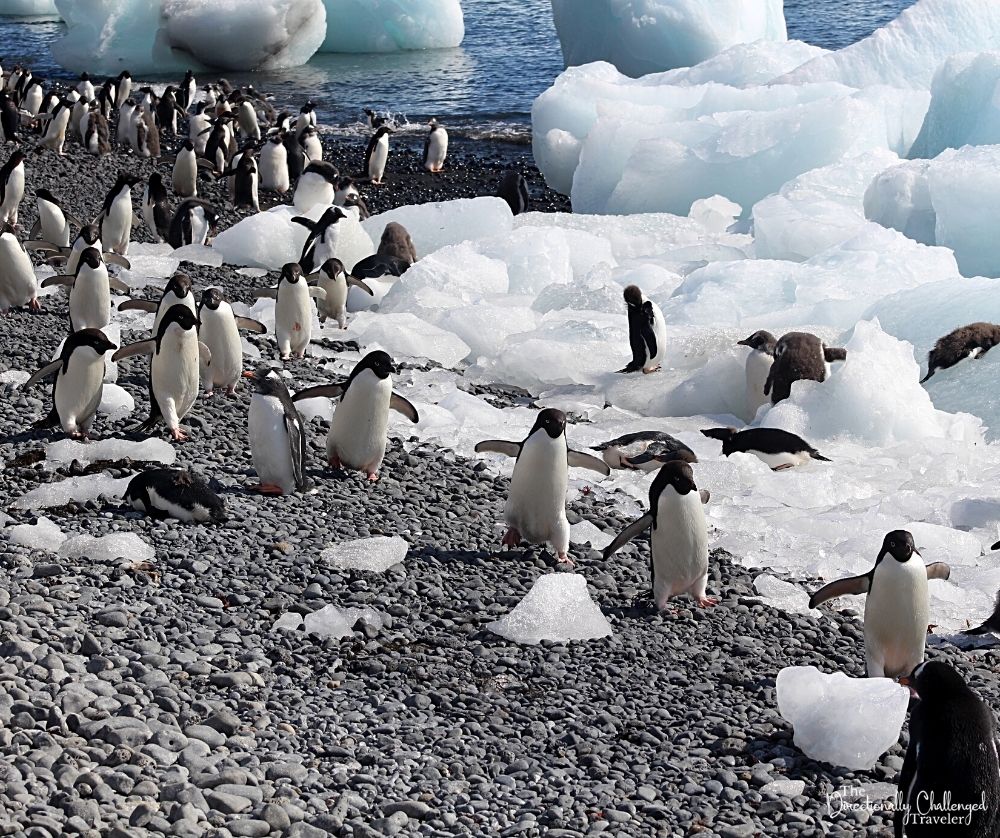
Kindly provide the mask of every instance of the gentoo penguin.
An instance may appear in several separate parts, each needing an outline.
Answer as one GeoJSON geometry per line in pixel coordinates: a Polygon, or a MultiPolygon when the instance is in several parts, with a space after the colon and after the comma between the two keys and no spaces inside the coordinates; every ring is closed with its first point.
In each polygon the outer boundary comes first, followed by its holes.
{"type": "Polygon", "coordinates": [[[347,320],[346,304],[350,285],[356,287],[370,296],[374,296],[372,289],[362,281],[346,273],[343,263],[338,258],[328,258],[314,275],[316,285],[325,292],[325,297],[317,301],[318,316],[322,326],[328,318],[335,319],[340,329],[345,329],[347,320]]]}
{"type": "Polygon", "coordinates": [[[132,84],[132,79],[130,74],[126,69],[119,73],[115,80],[115,103],[116,107],[121,108],[129,98],[131,94],[132,84]]]}
{"type": "Polygon", "coordinates": [[[437,119],[432,119],[429,124],[430,130],[425,140],[423,152],[423,165],[426,170],[432,173],[441,173],[447,155],[448,143],[448,135],[446,129],[437,123],[437,119]]]}
{"type": "Polygon", "coordinates": [[[539,413],[529,435],[522,441],[486,440],[475,445],[476,453],[493,452],[516,458],[505,508],[504,517],[509,528],[502,541],[505,546],[516,547],[524,540],[533,543],[549,543],[556,552],[559,563],[574,564],[568,555],[569,527],[565,512],[568,466],[587,468],[608,477],[610,470],[606,463],[588,454],[569,449],[566,438],[566,418],[564,412],[548,407],[539,413]]]}
{"type": "Polygon", "coordinates": [[[120,172],[116,181],[105,197],[100,218],[101,240],[108,249],[123,256],[127,255],[134,213],[131,192],[132,188],[141,182],[140,177],[124,172],[120,172]]]}
{"type": "Polygon", "coordinates": [[[686,593],[691,594],[700,608],[717,604],[717,600],[706,595],[708,568],[708,529],[702,505],[709,501],[709,492],[697,489],[690,464],[674,459],[660,468],[649,489],[649,512],[623,530],[605,550],[603,556],[605,561],[625,544],[647,529],[651,528],[650,548],[651,558],[652,596],[658,610],[666,610],[668,598],[686,593]]]}
{"type": "Polygon", "coordinates": [[[371,182],[378,185],[382,184],[389,153],[389,135],[394,132],[387,126],[380,126],[367,144],[365,162],[365,171],[371,182]]]}
{"type": "Polygon", "coordinates": [[[946,563],[940,562],[925,566],[908,531],[898,530],[886,534],[874,567],[867,574],[841,579],[825,585],[810,598],[809,607],[814,608],[826,601],[847,594],[867,594],[864,623],[867,676],[897,678],[909,674],[923,659],[928,623],[928,579],[948,579],[951,570],[946,563]]]}
{"type": "Polygon", "coordinates": [[[171,307],[162,318],[154,338],[133,343],[118,350],[111,359],[116,361],[137,355],[151,355],[149,379],[150,401],[150,417],[134,430],[149,431],[158,421],[164,421],[175,441],[187,440],[187,435],[180,429],[180,423],[197,400],[199,385],[199,370],[201,365],[210,366],[211,358],[208,348],[198,340],[196,329],[198,322],[195,315],[187,306],[178,304],[171,307]]]}
{"type": "Polygon", "coordinates": [[[303,245],[299,260],[299,264],[307,275],[312,273],[329,259],[335,257],[342,228],[337,223],[348,217],[340,207],[330,206],[317,221],[301,216],[292,217],[292,221],[308,229],[309,233],[303,245]]]}
{"type": "Polygon", "coordinates": [[[172,171],[172,182],[174,193],[183,198],[197,197],[198,160],[194,143],[188,138],[182,144],[176,155],[172,171]]]}
{"type": "Polygon", "coordinates": [[[36,142],[36,148],[46,148],[55,152],[61,157],[71,116],[71,103],[65,99],[60,99],[46,124],[42,137],[36,142]]]}
{"type": "Polygon", "coordinates": [[[392,408],[416,424],[419,420],[417,410],[407,399],[393,392],[391,374],[396,372],[390,356],[383,351],[377,350],[369,353],[358,362],[345,382],[334,385],[323,385],[302,390],[293,397],[296,402],[318,397],[341,398],[331,421],[326,443],[327,460],[332,468],[356,469],[364,472],[371,483],[378,479],[377,472],[384,458],[387,442],[388,410],[392,408]]]}
{"type": "Polygon", "coordinates": [[[32,226],[29,236],[30,240],[45,242],[57,248],[68,248],[70,244],[71,234],[70,220],[80,228],[80,222],[73,216],[64,212],[61,204],[48,189],[41,188],[36,191],[37,218],[32,226]]]}
{"type": "Polygon", "coordinates": [[[497,195],[508,203],[514,216],[530,211],[530,199],[525,179],[519,172],[511,170],[504,174],[499,185],[497,195]]]}
{"type": "Polygon", "coordinates": [[[0,169],[0,224],[9,224],[13,227],[17,227],[19,206],[25,192],[25,168],[24,164],[25,154],[19,150],[15,150],[0,169]]]}
{"type": "Polygon", "coordinates": [[[61,426],[66,435],[75,438],[86,438],[102,398],[105,369],[105,353],[118,349],[101,330],[86,328],[73,332],[64,342],[58,359],[46,365],[31,376],[24,386],[29,387],[51,375],[55,375],[51,412],[37,424],[43,427],[61,426]]]}
{"type": "Polygon", "coordinates": [[[293,199],[293,203],[297,212],[306,213],[316,204],[329,205],[334,203],[335,189],[339,179],[339,172],[330,162],[318,161],[309,164],[302,173],[298,180],[293,199]]]}
{"type": "Polygon", "coordinates": [[[627,309],[630,348],[633,356],[628,365],[618,372],[631,373],[641,370],[645,374],[653,373],[660,369],[666,346],[666,327],[662,312],[657,304],[646,298],[638,286],[628,285],[623,294],[627,309]]]}
{"type": "Polygon", "coordinates": [[[722,454],[727,457],[735,453],[749,453],[757,457],[774,471],[781,471],[805,464],[811,460],[830,462],[829,458],[822,455],[807,442],[795,434],[777,428],[749,428],[741,431],[731,427],[706,429],[701,431],[704,436],[722,441],[722,454]]]}
{"type": "Polygon", "coordinates": [[[88,152],[96,156],[102,156],[111,153],[110,132],[107,118],[96,109],[92,109],[85,115],[83,138],[83,144],[88,152]]]}
{"type": "Polygon", "coordinates": [[[8,224],[1,224],[0,229],[0,314],[6,314],[11,308],[27,305],[33,311],[41,311],[41,306],[38,300],[38,285],[30,257],[16,236],[12,227],[8,224]]]}
{"type": "Polygon", "coordinates": [[[938,340],[928,356],[928,371],[921,383],[925,382],[933,376],[937,370],[951,368],[966,358],[982,359],[991,348],[1000,343],[1000,326],[984,322],[977,322],[956,329],[938,340]]]}
{"type": "Polygon", "coordinates": [[[199,339],[210,349],[211,365],[202,369],[201,376],[206,395],[212,395],[215,388],[225,389],[230,398],[235,396],[237,384],[242,373],[243,349],[239,332],[240,328],[260,334],[265,333],[267,329],[258,321],[235,315],[231,306],[218,288],[209,288],[203,292],[197,313],[200,324],[199,339]]]}
{"type": "Polygon", "coordinates": [[[260,180],[260,188],[273,191],[282,196],[290,187],[287,152],[283,142],[283,136],[279,133],[273,133],[266,140],[261,148],[258,165],[260,180]]]}
{"type": "Polygon", "coordinates": [[[155,335],[165,314],[175,305],[181,305],[187,307],[192,313],[197,314],[192,281],[188,275],[181,272],[175,272],[168,281],[158,301],[135,298],[122,302],[118,307],[119,311],[137,310],[155,314],[152,334],[155,335]]]}
{"type": "Polygon", "coordinates": [[[283,267],[276,287],[254,289],[252,293],[259,298],[275,298],[275,332],[281,359],[286,360],[291,357],[303,358],[311,338],[313,310],[310,297],[325,299],[325,291],[317,287],[310,288],[298,263],[287,263],[283,267]]]}
{"type": "Polygon", "coordinates": [[[955,668],[942,660],[931,660],[921,664],[900,681],[919,697],[910,714],[908,747],[899,778],[897,803],[894,815],[894,836],[912,838],[992,838],[1000,833],[1000,764],[997,747],[997,727],[992,708],[973,691],[955,668]]]}
{"type": "Polygon", "coordinates": [[[774,355],[777,339],[769,332],[761,330],[740,341],[737,345],[749,347],[750,351],[745,360],[745,392],[747,419],[752,420],[761,406],[770,402],[764,391],[764,387],[774,360],[774,355]]]}
{"type": "Polygon", "coordinates": [[[322,145],[316,128],[312,126],[307,126],[300,135],[298,141],[303,150],[306,158],[311,162],[323,161],[323,154],[322,145]]]}
{"type": "Polygon", "coordinates": [[[653,431],[641,431],[623,435],[607,442],[593,446],[593,450],[600,451],[602,459],[611,469],[629,469],[647,471],[658,470],[666,461],[679,460],[690,463],[698,463],[698,458],[692,449],[672,436],[663,432],[653,431]]]}
{"type": "Polygon", "coordinates": [[[249,376],[254,378],[257,389],[251,399],[248,421],[248,430],[252,459],[259,479],[258,492],[267,495],[282,495],[309,488],[310,482],[305,474],[305,454],[307,446],[304,423],[280,375],[270,367],[262,366],[249,376]]]}
{"type": "Polygon", "coordinates": [[[71,276],[59,275],[49,277],[42,282],[42,287],[46,288],[55,285],[70,285],[69,304],[70,327],[72,331],[88,328],[93,329],[103,329],[109,324],[111,316],[111,298],[110,293],[113,286],[116,291],[128,291],[128,286],[118,280],[110,277],[105,263],[99,250],[95,248],[88,248],[81,253],[75,274],[71,276]]]}
{"type": "Polygon", "coordinates": [[[182,202],[177,208],[171,221],[168,233],[168,242],[174,250],[191,244],[205,245],[215,235],[220,213],[211,203],[197,198],[190,198],[182,202]]]}
{"type": "Polygon", "coordinates": [[[812,380],[823,382],[826,377],[826,364],[846,360],[846,349],[826,347],[818,337],[810,333],[792,332],[784,335],[776,344],[774,354],[775,358],[764,385],[764,394],[770,396],[773,405],[785,399],[790,395],[792,383],[799,380],[812,380]]]}
{"type": "Polygon", "coordinates": [[[134,508],[155,519],[173,518],[186,523],[221,523],[228,520],[223,501],[202,477],[189,470],[158,468],[144,471],[135,476],[127,486],[124,497],[134,508]]]}
{"type": "Polygon", "coordinates": [[[389,222],[384,229],[376,253],[360,261],[353,267],[351,274],[360,279],[371,279],[386,276],[401,276],[417,259],[415,249],[411,238],[405,227],[397,222],[389,222]]]}
{"type": "Polygon", "coordinates": [[[193,71],[189,68],[185,74],[184,78],[179,87],[177,93],[177,100],[178,104],[183,110],[186,113],[194,102],[197,91],[197,83],[193,71]]]}
{"type": "Polygon", "coordinates": [[[160,243],[166,240],[169,232],[171,217],[167,192],[159,172],[152,172],[144,189],[142,204],[142,214],[146,225],[155,243],[160,243]]]}

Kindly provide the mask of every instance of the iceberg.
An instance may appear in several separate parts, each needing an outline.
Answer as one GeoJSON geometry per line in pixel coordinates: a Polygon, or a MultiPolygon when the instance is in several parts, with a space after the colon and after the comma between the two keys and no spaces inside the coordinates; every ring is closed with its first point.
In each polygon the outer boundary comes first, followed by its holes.
{"type": "Polygon", "coordinates": [[[588,592],[585,576],[569,573],[551,573],[539,577],[523,600],[506,616],[489,624],[487,628],[494,633],[518,643],[535,644],[543,640],[561,641],[598,639],[612,635],[611,626],[588,592]]]}
{"type": "Polygon", "coordinates": [[[459,0],[323,0],[327,19],[326,35],[319,51],[337,53],[375,53],[457,47],[461,44],[465,34],[463,13],[459,0]]]}
{"type": "Polygon", "coordinates": [[[572,66],[598,61],[609,61],[627,75],[635,77],[680,67],[693,66],[736,44],[760,41],[785,41],[787,37],[782,0],[755,0],[751,4],[738,0],[715,0],[711,4],[698,0],[593,0],[583,10],[578,0],[552,0],[552,11],[566,66],[572,66]]]}
{"type": "Polygon", "coordinates": [[[0,0],[0,17],[9,16],[15,17],[58,16],[58,12],[54,0],[0,0]]]}

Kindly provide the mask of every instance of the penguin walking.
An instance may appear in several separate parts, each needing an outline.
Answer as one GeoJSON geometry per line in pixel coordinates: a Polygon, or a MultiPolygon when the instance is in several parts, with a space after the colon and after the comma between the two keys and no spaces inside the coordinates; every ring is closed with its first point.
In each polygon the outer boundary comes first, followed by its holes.
{"type": "Polygon", "coordinates": [[[774,356],[777,340],[770,332],[759,330],[736,344],[751,349],[745,360],[745,394],[747,419],[752,421],[761,406],[768,403],[769,399],[763,390],[774,360],[774,356]]]}
{"type": "Polygon", "coordinates": [[[252,458],[259,480],[258,491],[265,495],[283,495],[309,488],[310,482],[305,474],[305,453],[307,448],[304,423],[280,375],[269,367],[263,366],[248,375],[254,378],[257,389],[251,399],[248,420],[248,431],[252,458]]]}
{"type": "Polygon", "coordinates": [[[679,460],[690,463],[698,463],[698,458],[692,449],[669,434],[657,431],[641,431],[623,435],[607,442],[592,447],[600,452],[604,462],[612,469],[624,469],[639,470],[648,472],[658,470],[666,461],[679,460]]]}
{"type": "Polygon", "coordinates": [[[191,198],[183,201],[177,208],[170,223],[168,234],[168,243],[175,249],[193,244],[205,245],[215,236],[219,219],[219,211],[210,203],[201,199],[191,198]]]}
{"type": "Polygon", "coordinates": [[[383,125],[377,129],[370,140],[366,150],[365,165],[365,171],[371,182],[376,185],[382,184],[389,153],[389,135],[393,133],[390,127],[383,125]]]}
{"type": "Polygon", "coordinates": [[[68,248],[71,240],[71,222],[81,229],[83,225],[72,215],[65,212],[60,202],[48,189],[42,188],[36,190],[36,201],[37,217],[29,233],[30,240],[44,242],[56,248],[68,248]]]}
{"type": "Polygon", "coordinates": [[[283,136],[279,133],[274,133],[269,136],[261,148],[258,165],[261,189],[272,191],[282,196],[290,187],[290,182],[287,151],[283,143],[283,136]]]}
{"type": "Polygon", "coordinates": [[[69,311],[71,330],[75,331],[88,328],[102,330],[110,323],[111,313],[111,289],[121,292],[127,292],[130,288],[119,280],[110,276],[100,251],[95,248],[88,248],[82,252],[75,274],[71,276],[57,275],[48,278],[41,283],[43,288],[59,285],[66,285],[70,286],[69,311]]]}
{"type": "Polygon", "coordinates": [[[259,298],[275,298],[275,332],[281,359],[286,360],[292,357],[303,358],[310,342],[312,330],[312,309],[311,298],[325,299],[325,291],[317,287],[310,288],[298,263],[288,263],[282,267],[277,287],[254,289],[253,294],[259,298]]]}
{"type": "Polygon", "coordinates": [[[209,288],[203,292],[198,308],[199,338],[209,349],[211,364],[201,369],[201,376],[205,394],[211,396],[216,388],[225,389],[228,396],[235,397],[237,384],[243,371],[243,349],[239,332],[240,328],[259,334],[266,333],[266,326],[252,319],[235,315],[231,306],[218,288],[209,288]]]}
{"type": "Polygon", "coordinates": [[[338,223],[348,217],[340,207],[330,206],[316,222],[306,217],[296,216],[292,218],[292,222],[308,228],[309,233],[303,245],[299,260],[299,264],[307,275],[312,273],[329,259],[336,257],[337,248],[343,228],[338,223]]]}
{"type": "Polygon", "coordinates": [[[134,508],[155,519],[172,518],[187,523],[221,523],[227,520],[224,502],[203,477],[189,470],[157,468],[147,470],[135,476],[127,486],[124,497],[134,508]]]}
{"type": "Polygon", "coordinates": [[[8,92],[5,90],[0,92],[0,142],[4,143],[17,142],[20,128],[20,115],[16,105],[8,92]]]}
{"type": "Polygon", "coordinates": [[[24,196],[25,188],[25,154],[19,150],[15,150],[0,169],[0,225],[9,224],[12,228],[17,228],[19,206],[24,196]]]}
{"type": "Polygon", "coordinates": [[[298,212],[305,213],[318,204],[325,205],[333,204],[335,195],[335,189],[339,179],[339,171],[330,162],[319,161],[308,164],[299,177],[293,198],[293,204],[298,212]]]}
{"type": "Polygon", "coordinates": [[[188,438],[179,425],[196,401],[199,388],[199,369],[212,363],[209,349],[198,340],[196,328],[198,324],[195,314],[186,306],[178,304],[171,307],[162,318],[154,338],[137,342],[121,348],[111,358],[115,361],[138,355],[151,355],[149,380],[150,400],[150,417],[134,430],[149,431],[158,421],[164,421],[174,441],[183,441],[188,438]]]}
{"type": "Polygon", "coordinates": [[[938,370],[951,368],[966,358],[981,359],[995,346],[1000,342],[1000,325],[983,322],[977,322],[956,329],[938,340],[928,356],[928,371],[920,383],[926,383],[938,370]]]}
{"type": "Polygon", "coordinates": [[[325,292],[325,297],[318,299],[317,306],[320,323],[324,325],[328,318],[335,320],[341,330],[346,328],[347,316],[346,304],[350,287],[356,287],[370,296],[374,296],[372,289],[362,281],[346,273],[343,263],[339,259],[329,258],[320,267],[317,273],[313,275],[315,279],[310,278],[311,284],[314,280],[316,285],[325,292]]]}
{"type": "Polygon", "coordinates": [[[722,441],[722,454],[727,457],[735,453],[749,453],[754,455],[774,471],[780,471],[803,465],[811,460],[830,462],[829,458],[822,455],[807,442],[795,434],[777,428],[749,428],[741,431],[731,427],[706,429],[701,431],[704,436],[722,441]]]}
{"type": "Polygon", "coordinates": [[[827,584],[811,596],[808,607],[814,608],[826,601],[847,594],[867,594],[864,622],[866,664],[868,677],[899,678],[912,672],[923,660],[929,618],[928,579],[949,579],[950,567],[942,561],[925,566],[908,531],[898,530],[886,534],[872,570],[863,575],[845,578],[827,584]]]}
{"type": "Polygon", "coordinates": [[[533,543],[549,543],[556,552],[559,563],[574,564],[568,555],[569,541],[569,525],[565,511],[569,466],[591,469],[605,476],[611,474],[608,465],[595,457],[568,448],[565,431],[567,418],[561,410],[550,408],[541,411],[527,437],[523,441],[485,440],[475,446],[476,453],[491,452],[517,458],[503,515],[509,528],[502,541],[505,546],[516,547],[524,540],[533,543]]]}
{"type": "Polygon", "coordinates": [[[57,155],[62,156],[68,127],[70,122],[71,112],[71,104],[67,99],[63,99],[58,102],[47,121],[43,135],[36,143],[36,148],[46,148],[57,153],[57,155]]]}
{"type": "Polygon", "coordinates": [[[58,358],[35,372],[24,385],[25,390],[49,376],[55,376],[52,394],[52,407],[48,415],[37,424],[42,427],[60,426],[65,433],[72,438],[86,438],[102,398],[105,372],[105,353],[118,349],[101,330],[87,328],[74,331],[64,342],[58,358]]]}
{"type": "Polygon", "coordinates": [[[175,89],[172,85],[168,85],[155,104],[155,113],[160,132],[172,136],[177,135],[177,115],[184,116],[184,111],[180,107],[175,94],[175,89]]]}
{"type": "MultiPolygon", "coordinates": [[[[251,99],[244,97],[240,99],[237,111],[237,122],[240,134],[244,138],[258,143],[261,139],[261,133],[256,110],[251,99]]],[[[322,154],[320,150],[320,159],[322,154]]]]}
{"type": "Polygon", "coordinates": [[[11,225],[4,222],[0,227],[0,314],[6,314],[12,308],[27,305],[31,311],[41,311],[41,306],[38,299],[38,285],[30,257],[17,238],[11,225]]]}
{"type": "Polygon", "coordinates": [[[448,144],[448,134],[445,128],[439,124],[435,118],[429,122],[430,130],[425,140],[423,152],[423,165],[428,172],[437,173],[442,171],[447,154],[448,144]]]}
{"type": "Polygon", "coordinates": [[[199,162],[194,143],[188,138],[182,144],[176,155],[172,170],[172,182],[173,190],[180,198],[190,198],[197,197],[197,183],[199,168],[199,162]]]}
{"type": "Polygon", "coordinates": [[[155,243],[161,243],[165,241],[168,235],[171,218],[168,195],[160,173],[152,172],[144,188],[142,203],[142,215],[148,230],[155,243]]]}
{"type": "Polygon", "coordinates": [[[630,345],[633,357],[629,364],[619,373],[632,373],[641,370],[645,375],[660,370],[666,347],[666,327],[662,312],[657,304],[647,299],[637,286],[629,285],[624,290],[624,297],[627,308],[630,345]]]}
{"type": "Polygon", "coordinates": [[[932,660],[920,664],[900,682],[916,693],[918,699],[911,712],[909,724],[909,741],[898,784],[897,808],[894,813],[894,838],[991,838],[1000,833],[1000,764],[997,747],[997,726],[992,709],[968,685],[956,669],[944,661],[932,660]],[[942,819],[949,817],[955,819],[950,823],[942,819]]]}
{"type": "Polygon", "coordinates": [[[312,126],[307,126],[300,135],[298,141],[303,150],[306,159],[311,162],[323,161],[323,151],[321,142],[316,128],[312,126]]]}
{"type": "Polygon", "coordinates": [[[197,155],[205,155],[208,141],[212,126],[209,115],[205,110],[206,102],[201,102],[196,105],[195,112],[189,116],[188,125],[188,137],[197,155]]]}
{"type": "Polygon", "coordinates": [[[530,211],[530,198],[525,179],[519,172],[511,170],[504,173],[498,188],[497,196],[505,200],[510,207],[514,216],[530,211]]]}
{"type": "Polygon", "coordinates": [[[34,117],[38,116],[41,110],[44,96],[44,80],[39,77],[35,76],[30,78],[23,90],[21,102],[21,107],[29,116],[34,117]]]}
{"type": "Polygon", "coordinates": [[[764,385],[764,394],[770,397],[772,404],[777,404],[790,396],[792,383],[799,380],[825,381],[827,373],[826,364],[846,360],[846,350],[842,348],[828,347],[814,334],[802,332],[792,332],[786,334],[776,343],[773,362],[764,385]]]}
{"type": "Polygon", "coordinates": [[[178,89],[177,96],[177,103],[185,113],[189,110],[195,99],[197,91],[197,83],[193,71],[188,69],[185,74],[184,78],[178,89]]]}
{"type": "Polygon", "coordinates": [[[187,307],[193,315],[197,314],[192,280],[187,274],[180,272],[175,272],[168,281],[158,301],[133,298],[123,302],[118,307],[119,311],[137,310],[155,314],[152,334],[157,334],[161,322],[166,313],[175,305],[181,305],[187,307]]]}
{"type": "Polygon", "coordinates": [[[387,442],[388,413],[390,409],[399,412],[415,424],[419,422],[418,411],[408,400],[393,391],[391,375],[396,372],[390,356],[383,351],[377,350],[367,354],[354,368],[346,381],[341,384],[316,386],[302,390],[292,398],[295,402],[322,397],[340,399],[331,421],[326,443],[327,460],[331,467],[359,470],[366,474],[370,483],[378,480],[377,472],[384,458],[387,442]]]}
{"type": "Polygon", "coordinates": [[[122,70],[115,79],[115,107],[121,108],[131,96],[132,82],[131,74],[126,70],[122,70]]]}
{"type": "Polygon", "coordinates": [[[131,192],[132,188],[142,181],[139,177],[121,171],[116,181],[105,197],[100,218],[101,241],[113,252],[126,257],[130,239],[134,213],[131,192]]]}
{"type": "Polygon", "coordinates": [[[708,559],[708,529],[703,507],[710,499],[709,492],[697,488],[690,465],[680,459],[664,463],[649,488],[649,512],[623,530],[605,550],[603,555],[605,561],[626,543],[651,527],[650,547],[651,555],[652,595],[657,608],[665,611],[669,598],[686,593],[691,594],[700,608],[717,604],[717,600],[707,595],[708,559]]]}
{"type": "Polygon", "coordinates": [[[136,109],[136,103],[130,99],[119,106],[118,117],[116,128],[116,142],[118,146],[127,148],[132,147],[133,115],[136,109]]]}

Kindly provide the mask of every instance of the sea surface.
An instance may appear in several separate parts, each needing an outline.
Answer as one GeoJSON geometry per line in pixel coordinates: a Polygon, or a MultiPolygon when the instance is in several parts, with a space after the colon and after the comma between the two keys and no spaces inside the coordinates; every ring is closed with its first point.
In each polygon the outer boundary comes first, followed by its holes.
{"type": "MultiPolygon", "coordinates": [[[[399,123],[422,124],[433,115],[448,125],[449,129],[468,136],[527,140],[532,101],[551,84],[563,67],[549,0],[463,0],[467,37],[460,48],[388,55],[316,55],[306,66],[276,73],[226,75],[234,84],[252,81],[256,87],[273,93],[279,102],[298,102],[309,96],[318,104],[322,122],[347,133],[358,129],[363,107],[394,115],[399,123]]],[[[855,42],[895,17],[915,0],[785,0],[785,11],[789,36],[832,50],[855,42]]],[[[0,18],[0,61],[5,68],[18,61],[30,64],[39,75],[67,77],[52,59],[51,45],[63,32],[62,22],[0,18]]]]}

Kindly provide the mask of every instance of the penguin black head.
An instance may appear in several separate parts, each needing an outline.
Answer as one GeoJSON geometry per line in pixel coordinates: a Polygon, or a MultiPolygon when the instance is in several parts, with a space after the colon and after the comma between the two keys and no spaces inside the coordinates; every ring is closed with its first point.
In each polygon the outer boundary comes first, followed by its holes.
{"type": "Polygon", "coordinates": [[[117,193],[127,184],[130,189],[143,181],[139,176],[129,173],[123,172],[119,172],[117,180],[113,191],[117,193]]]}
{"type": "Polygon", "coordinates": [[[186,274],[177,271],[170,279],[164,289],[164,295],[171,292],[177,297],[183,299],[188,293],[193,291],[193,284],[191,278],[186,274]]]}
{"type": "Polygon", "coordinates": [[[529,435],[530,436],[541,429],[552,439],[557,439],[565,433],[566,417],[562,411],[552,408],[548,408],[541,411],[538,415],[529,435]]]}
{"type": "Polygon", "coordinates": [[[340,207],[333,206],[328,208],[319,219],[316,225],[316,230],[322,230],[348,217],[340,207]]]}
{"type": "Polygon", "coordinates": [[[162,175],[158,172],[154,172],[149,175],[148,186],[149,196],[156,201],[166,200],[168,196],[165,187],[162,182],[162,175]]]}
{"type": "Polygon", "coordinates": [[[170,325],[175,324],[185,331],[197,328],[200,324],[200,322],[194,313],[186,305],[180,304],[174,304],[168,310],[162,319],[159,326],[157,338],[162,337],[170,325]]]}
{"type": "Polygon", "coordinates": [[[759,330],[746,338],[737,342],[737,345],[746,346],[752,349],[774,356],[777,340],[774,335],[767,331],[759,330]]]}
{"type": "Polygon", "coordinates": [[[126,79],[132,79],[130,72],[128,70],[124,70],[119,73],[118,77],[119,81],[126,79]]]}
{"type": "Polygon", "coordinates": [[[356,207],[359,211],[360,219],[365,220],[370,217],[370,211],[361,196],[355,193],[351,193],[344,198],[344,207],[356,207]]]}
{"type": "Polygon", "coordinates": [[[910,675],[900,679],[901,685],[910,687],[922,701],[932,701],[966,696],[972,692],[959,672],[950,665],[942,661],[932,660],[920,663],[910,675]]]}
{"type": "Polygon", "coordinates": [[[702,429],[701,434],[706,437],[722,441],[724,445],[723,452],[727,456],[725,449],[726,443],[731,441],[734,436],[739,432],[735,427],[716,427],[718,428],[702,429]]]}
{"type": "Polygon", "coordinates": [[[693,471],[688,463],[682,460],[672,460],[665,463],[659,470],[649,490],[650,508],[655,510],[660,495],[667,486],[673,487],[677,494],[683,496],[697,489],[694,479],[693,471]]]}
{"type": "Polygon", "coordinates": [[[88,247],[81,253],[77,268],[78,272],[81,266],[85,265],[92,269],[96,269],[102,264],[102,254],[95,247],[88,247]]]}
{"type": "Polygon", "coordinates": [[[26,158],[24,153],[20,150],[16,150],[11,153],[5,166],[8,171],[12,170],[17,166],[22,164],[26,158]]]}
{"type": "Polygon", "coordinates": [[[916,549],[912,535],[906,530],[897,530],[889,533],[885,536],[879,558],[887,554],[891,555],[895,559],[900,562],[907,562],[913,554],[920,555],[916,549]]]}
{"type": "Polygon", "coordinates": [[[642,306],[642,292],[637,285],[629,285],[624,289],[623,296],[625,301],[628,306],[642,306]]]}
{"type": "Polygon", "coordinates": [[[89,81],[90,79],[90,75],[86,72],[82,72],[79,77],[81,81],[89,81]]]}
{"type": "Polygon", "coordinates": [[[331,257],[324,262],[320,269],[325,274],[332,279],[334,279],[341,274],[346,273],[346,269],[341,260],[331,257]]]}
{"type": "Polygon", "coordinates": [[[62,354],[66,358],[77,348],[84,347],[91,348],[96,354],[101,355],[111,351],[117,350],[117,346],[111,342],[101,330],[93,328],[85,328],[72,333],[66,340],[62,354]]]}
{"type": "Polygon", "coordinates": [[[205,290],[202,295],[200,302],[199,309],[206,307],[213,311],[217,310],[224,299],[223,295],[220,289],[213,287],[205,290]]]}
{"type": "Polygon", "coordinates": [[[299,281],[302,276],[302,271],[301,266],[297,263],[286,263],[282,268],[279,283],[283,281],[294,284],[299,281]]]}
{"type": "Polygon", "coordinates": [[[390,356],[385,352],[381,350],[376,350],[369,353],[360,361],[352,372],[352,378],[364,370],[369,370],[381,380],[387,379],[389,375],[396,373],[396,369],[390,356]]]}
{"type": "Polygon", "coordinates": [[[185,139],[181,145],[181,149],[188,152],[194,152],[194,146],[193,142],[189,139],[185,139]]]}
{"type": "Polygon", "coordinates": [[[315,105],[312,101],[308,101],[300,108],[300,113],[306,114],[311,113],[315,109],[315,105]]]}
{"type": "Polygon", "coordinates": [[[327,161],[316,161],[309,164],[305,169],[303,174],[313,173],[318,175],[335,187],[339,180],[339,171],[335,166],[327,161]]]}
{"type": "Polygon", "coordinates": [[[60,206],[59,202],[47,188],[41,188],[36,191],[36,198],[47,202],[56,206],[60,206]]]}
{"type": "Polygon", "coordinates": [[[287,389],[278,372],[274,367],[266,364],[261,364],[255,369],[253,373],[248,374],[253,380],[258,390],[261,394],[271,396],[271,395],[278,396],[283,392],[287,395],[287,389]]]}
{"type": "Polygon", "coordinates": [[[87,245],[94,245],[99,239],[100,235],[100,231],[98,226],[94,224],[89,224],[80,229],[80,236],[87,245]]]}
{"type": "Polygon", "coordinates": [[[392,128],[386,125],[382,125],[377,128],[375,135],[376,139],[386,136],[390,135],[394,133],[392,128]]]}

